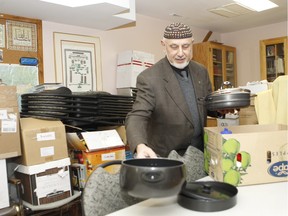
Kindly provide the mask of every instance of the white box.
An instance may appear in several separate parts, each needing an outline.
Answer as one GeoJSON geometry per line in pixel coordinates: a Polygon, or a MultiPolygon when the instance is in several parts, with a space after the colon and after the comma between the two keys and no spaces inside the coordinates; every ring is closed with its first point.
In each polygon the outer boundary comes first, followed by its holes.
{"type": "Polygon", "coordinates": [[[22,196],[23,200],[34,205],[40,205],[55,202],[72,196],[72,189],[70,177],[70,158],[62,159],[40,164],[30,166],[20,165],[17,168],[15,172],[15,177],[21,180],[24,190],[22,196]]]}
{"type": "Polygon", "coordinates": [[[0,177],[1,175],[0,182],[0,209],[8,207],[10,205],[9,198],[8,184],[7,173],[6,160],[4,159],[0,159],[0,177]]]}
{"type": "Polygon", "coordinates": [[[235,114],[231,113],[227,113],[226,115],[225,113],[225,117],[224,119],[220,118],[217,118],[217,126],[221,127],[234,126],[239,125],[239,117],[238,113],[235,114]]]}
{"type": "Polygon", "coordinates": [[[136,79],[139,74],[144,70],[150,67],[154,64],[155,60],[154,59],[154,55],[146,52],[132,50],[129,50],[119,53],[118,57],[117,66],[117,79],[116,86],[117,88],[136,87],[136,79]]]}

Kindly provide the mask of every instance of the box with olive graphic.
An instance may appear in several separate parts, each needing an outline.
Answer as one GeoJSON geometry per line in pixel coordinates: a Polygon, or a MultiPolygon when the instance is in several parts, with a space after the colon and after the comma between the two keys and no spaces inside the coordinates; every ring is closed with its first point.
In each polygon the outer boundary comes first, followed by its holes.
{"type": "Polygon", "coordinates": [[[225,131],[230,133],[223,133],[223,127],[205,127],[204,144],[205,170],[214,180],[229,183],[235,186],[251,185],[256,184],[279,182],[288,180],[288,125],[241,125],[239,126],[231,126],[226,128],[225,131]]]}

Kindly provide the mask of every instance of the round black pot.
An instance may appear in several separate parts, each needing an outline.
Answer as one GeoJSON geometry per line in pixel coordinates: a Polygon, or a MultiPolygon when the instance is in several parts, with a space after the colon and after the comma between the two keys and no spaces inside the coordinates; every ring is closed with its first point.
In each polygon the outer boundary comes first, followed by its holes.
{"type": "MultiPolygon", "coordinates": [[[[184,163],[181,161],[169,159],[157,158],[144,158],[142,159],[132,159],[121,161],[114,161],[110,162],[110,165],[118,163],[121,164],[120,173],[120,177],[119,181],[122,192],[126,193],[131,196],[144,199],[150,198],[169,197],[167,196],[177,195],[180,191],[185,181],[186,177],[186,171],[184,163]]],[[[107,163],[103,165],[107,167],[107,163]]]]}

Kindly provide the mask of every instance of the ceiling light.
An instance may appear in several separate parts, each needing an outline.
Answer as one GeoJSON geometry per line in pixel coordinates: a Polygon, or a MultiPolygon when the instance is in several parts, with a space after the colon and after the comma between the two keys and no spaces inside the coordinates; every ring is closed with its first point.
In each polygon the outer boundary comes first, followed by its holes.
{"type": "Polygon", "coordinates": [[[278,5],[268,0],[233,0],[236,2],[244,6],[259,12],[262,11],[276,7],[278,7],[278,5]]]}
{"type": "Polygon", "coordinates": [[[103,2],[104,1],[94,0],[87,0],[83,1],[83,0],[82,1],[76,0],[39,0],[41,1],[55,4],[71,7],[77,7],[91,5],[103,2]]]}
{"type": "Polygon", "coordinates": [[[222,7],[214,8],[210,9],[209,11],[218,15],[219,15],[230,18],[241,15],[246,14],[252,12],[254,12],[254,10],[252,10],[237,3],[230,3],[232,4],[223,5],[222,7]]]}

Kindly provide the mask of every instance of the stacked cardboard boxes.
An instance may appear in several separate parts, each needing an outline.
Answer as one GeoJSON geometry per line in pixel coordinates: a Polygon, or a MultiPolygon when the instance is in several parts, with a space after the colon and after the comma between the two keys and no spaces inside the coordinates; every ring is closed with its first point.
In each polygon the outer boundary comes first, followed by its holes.
{"type": "Polygon", "coordinates": [[[10,205],[9,197],[8,180],[7,174],[6,159],[16,157],[21,155],[20,130],[19,132],[19,116],[17,96],[16,91],[17,91],[16,86],[0,86],[0,177],[1,175],[0,184],[0,208],[4,208],[10,205]]]}
{"type": "Polygon", "coordinates": [[[61,121],[55,120],[44,120],[33,118],[20,118],[22,156],[17,159],[19,165],[14,175],[21,180],[24,189],[23,200],[33,205],[41,205],[58,201],[72,196],[73,191],[72,191],[70,175],[70,159],[68,156],[68,152],[65,127],[61,121]]]}
{"type": "Polygon", "coordinates": [[[144,70],[150,67],[154,64],[155,60],[154,59],[154,55],[146,52],[133,50],[128,50],[126,51],[120,52],[118,56],[117,67],[117,81],[116,85],[117,89],[120,88],[135,88],[136,86],[136,79],[139,74],[144,70]]]}

